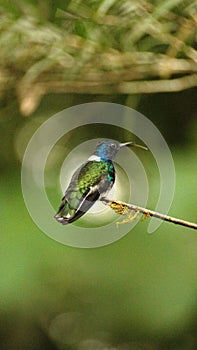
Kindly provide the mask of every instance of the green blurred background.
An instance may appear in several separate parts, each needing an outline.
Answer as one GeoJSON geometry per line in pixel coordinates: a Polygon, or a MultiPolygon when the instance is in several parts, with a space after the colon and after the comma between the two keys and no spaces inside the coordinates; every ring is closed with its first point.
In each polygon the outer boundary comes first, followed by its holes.
{"type": "MultiPolygon", "coordinates": [[[[148,220],[138,223],[133,230],[118,242],[98,249],[76,249],[62,245],[50,239],[40,231],[29,216],[22,197],[20,180],[21,160],[29,140],[39,126],[57,111],[81,103],[99,101],[114,102],[135,108],[151,119],[164,136],[172,152],[176,170],[176,190],[170,213],[173,216],[196,222],[197,126],[197,80],[194,74],[197,70],[195,1],[122,1],[86,1],[29,1],[21,1],[0,1],[0,67],[1,71],[0,86],[0,136],[1,198],[0,313],[0,350],[21,349],[134,350],[180,349],[192,350],[197,348],[197,239],[195,231],[164,222],[152,236],[147,234],[148,220]],[[150,72],[152,68],[147,63],[147,55],[154,54],[154,59],[164,61],[173,58],[176,68],[173,73],[167,66],[165,74],[157,71],[150,72]],[[150,82],[155,87],[146,92],[141,84],[138,93],[117,88],[132,70],[133,76],[127,78],[136,84],[150,82]],[[107,52],[110,56],[112,68],[102,67],[95,57],[107,52]],[[133,66],[123,60],[113,66],[113,58],[125,54],[131,59],[133,66]],[[183,79],[189,83],[180,88],[177,79],[183,79]],[[154,19],[153,26],[147,27],[146,17],[154,19]],[[141,63],[137,62],[136,53],[144,55],[141,63]],[[110,84],[106,85],[105,74],[109,74],[110,84]],[[167,88],[159,85],[163,80],[167,81],[167,88]],[[139,28],[144,28],[141,36],[137,35],[139,28]],[[175,78],[175,89],[169,82],[175,78]],[[90,85],[84,84],[84,75],[90,85]]],[[[150,161],[150,174],[151,189],[149,203],[154,203],[158,188],[158,173],[150,161]]],[[[80,142],[80,138],[69,141],[70,149],[80,142]]],[[[86,140],[90,136],[85,129],[80,137],[86,140]]],[[[59,205],[59,195],[54,194],[55,201],[59,205]]]]}

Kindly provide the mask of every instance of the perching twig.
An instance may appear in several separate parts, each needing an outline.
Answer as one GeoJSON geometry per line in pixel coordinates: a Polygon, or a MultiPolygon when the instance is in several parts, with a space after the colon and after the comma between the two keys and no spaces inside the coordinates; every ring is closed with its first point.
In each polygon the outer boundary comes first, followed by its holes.
{"type": "Polygon", "coordinates": [[[176,224],[184,226],[195,229],[197,229],[197,224],[187,221],[169,216],[167,215],[161,214],[152,210],[147,209],[136,205],[126,203],[121,201],[113,200],[107,199],[109,198],[102,197],[101,200],[103,203],[111,207],[116,213],[121,214],[123,215],[128,214],[129,211],[133,211],[135,212],[144,214],[145,217],[153,217],[176,224]]]}

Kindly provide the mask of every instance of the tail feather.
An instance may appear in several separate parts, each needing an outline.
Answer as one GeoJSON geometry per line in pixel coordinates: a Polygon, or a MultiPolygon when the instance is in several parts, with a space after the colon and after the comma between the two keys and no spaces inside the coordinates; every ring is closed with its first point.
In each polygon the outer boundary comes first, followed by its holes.
{"type": "Polygon", "coordinates": [[[94,192],[90,192],[90,194],[85,197],[81,197],[81,205],[77,208],[73,208],[70,204],[65,196],[62,198],[62,202],[58,210],[58,211],[54,217],[56,220],[64,225],[71,223],[75,221],[85,214],[95,202],[99,197],[99,195],[100,195],[98,191],[92,191],[94,192]]]}
{"type": "Polygon", "coordinates": [[[57,221],[63,224],[64,224],[64,225],[69,223],[69,219],[71,215],[69,212],[70,212],[70,207],[68,202],[66,198],[64,196],[62,199],[62,202],[58,210],[58,211],[54,217],[57,221]]]}

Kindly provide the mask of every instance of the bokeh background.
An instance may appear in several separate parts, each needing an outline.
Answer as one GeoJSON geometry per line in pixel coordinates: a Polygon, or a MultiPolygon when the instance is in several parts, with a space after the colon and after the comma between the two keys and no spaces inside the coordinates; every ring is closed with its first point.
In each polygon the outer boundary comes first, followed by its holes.
{"type": "MultiPolygon", "coordinates": [[[[96,249],[76,249],[62,245],[50,239],[39,230],[29,216],[22,197],[20,181],[21,160],[29,140],[37,128],[54,113],[76,104],[95,101],[102,101],[119,103],[136,109],[151,119],[164,136],[172,152],[176,170],[176,189],[170,215],[196,222],[197,128],[197,21],[196,1],[167,0],[161,1],[145,0],[133,1],[129,0],[47,1],[0,1],[0,146],[1,215],[0,296],[0,350],[23,349],[131,350],[158,350],[163,349],[192,350],[197,348],[197,237],[195,231],[165,223],[152,235],[147,234],[147,221],[141,222],[121,240],[111,245],[96,249]]],[[[84,129],[61,140],[60,151],[66,146],[68,151],[91,136],[91,130],[84,129]]],[[[151,161],[148,175],[151,186],[149,206],[153,208],[158,190],[158,173],[151,161]]],[[[95,137],[116,137],[118,131],[98,129],[95,137]]],[[[58,206],[60,193],[54,193],[50,178],[47,183],[49,195],[58,206]]],[[[59,156],[57,151],[48,163],[51,173],[59,156]]]]}

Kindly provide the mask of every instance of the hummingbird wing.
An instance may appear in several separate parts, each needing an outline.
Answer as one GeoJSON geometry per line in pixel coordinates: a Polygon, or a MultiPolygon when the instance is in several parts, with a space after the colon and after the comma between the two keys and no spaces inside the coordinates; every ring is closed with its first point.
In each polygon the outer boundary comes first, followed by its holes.
{"type": "Polygon", "coordinates": [[[62,202],[56,215],[55,216],[56,219],[63,224],[67,224],[73,222],[83,216],[99,198],[104,192],[108,191],[112,187],[115,180],[115,172],[114,167],[112,162],[94,161],[89,161],[81,166],[74,174],[62,200],[62,202]]]}

